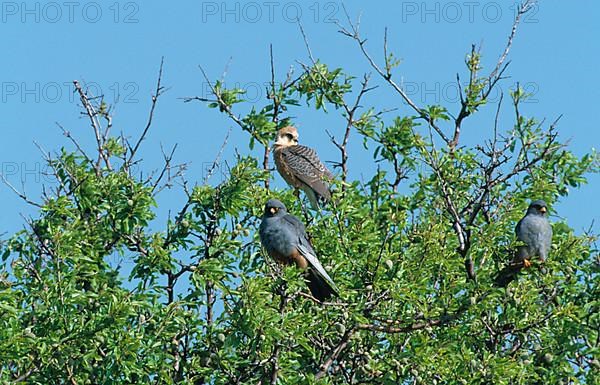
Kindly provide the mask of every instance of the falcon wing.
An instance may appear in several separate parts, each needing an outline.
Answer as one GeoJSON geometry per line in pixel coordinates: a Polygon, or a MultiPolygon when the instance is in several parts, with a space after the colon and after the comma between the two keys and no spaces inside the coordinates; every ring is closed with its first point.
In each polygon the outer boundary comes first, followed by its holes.
{"type": "Polygon", "coordinates": [[[296,246],[301,255],[306,259],[311,268],[318,275],[336,292],[339,291],[332,278],[328,274],[319,261],[313,248],[308,239],[303,223],[293,215],[287,214],[283,218],[289,226],[292,226],[298,237],[298,242],[296,246]]]}
{"type": "Polygon", "coordinates": [[[300,237],[306,239],[306,232],[304,224],[296,217],[295,216],[290,214],[285,214],[287,215],[283,216],[283,220],[285,221],[286,225],[291,226],[296,234],[300,237]]]}
{"type": "Polygon", "coordinates": [[[326,179],[333,179],[333,175],[319,159],[315,151],[308,147],[300,145],[296,145],[282,149],[282,154],[286,164],[295,177],[311,188],[318,194],[328,200],[330,199],[331,195],[326,179]]]}
{"type": "Polygon", "coordinates": [[[542,230],[543,241],[546,248],[547,249],[549,250],[551,246],[553,233],[552,227],[549,222],[546,223],[548,224],[544,226],[542,230]]]}
{"type": "Polygon", "coordinates": [[[335,284],[332,279],[328,274],[312,251],[312,247],[306,245],[301,243],[297,247],[299,251],[306,259],[311,268],[319,276],[324,279],[329,286],[337,293],[339,290],[335,284]]]}
{"type": "Polygon", "coordinates": [[[536,235],[537,230],[535,227],[535,223],[533,218],[526,214],[517,224],[515,231],[518,239],[525,243],[529,247],[534,249],[536,241],[537,233],[536,235]]]}
{"type": "Polygon", "coordinates": [[[516,232],[517,238],[525,243],[528,247],[519,247],[519,258],[529,258],[535,256],[539,256],[543,262],[546,258],[551,246],[552,232],[552,227],[546,218],[528,214],[517,223],[516,232]]]}

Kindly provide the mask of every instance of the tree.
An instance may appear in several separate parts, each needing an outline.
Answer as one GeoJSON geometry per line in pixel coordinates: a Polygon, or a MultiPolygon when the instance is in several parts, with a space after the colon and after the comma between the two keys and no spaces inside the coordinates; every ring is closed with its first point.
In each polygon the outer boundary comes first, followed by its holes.
{"type": "Polygon", "coordinates": [[[593,152],[578,159],[558,137],[558,119],[550,124],[522,114],[522,103],[528,96],[519,86],[509,94],[514,113],[511,122],[500,116],[502,100],[492,107],[488,98],[507,70],[506,60],[520,16],[532,5],[528,2],[522,5],[505,50],[492,72],[482,76],[481,54],[475,46],[466,57],[467,82],[455,115],[442,105],[417,106],[393,79],[397,61],[386,51],[381,65],[371,56],[356,24],[349,21],[341,33],[354,41],[376,75],[400,95],[412,112],[392,117],[375,107],[362,108],[363,96],[374,91],[369,74],[358,81],[341,68],[332,69],[312,57],[297,77],[290,73],[278,84],[271,54],[272,75],[266,106],[238,116],[235,104],[244,103],[243,89],[226,89],[221,81],[210,82],[213,98],[191,97],[219,110],[249,135],[249,145],[264,148],[262,160],[240,154],[225,180],[214,186],[206,181],[190,189],[171,152],[164,154],[164,169],[144,179],[131,171],[140,164],[137,153],[152,124],[154,112],[163,90],[160,73],[146,126],[136,141],[111,135],[110,107],[74,82],[97,146],[86,150],[69,132],[75,151],[62,150],[46,160],[57,180],[38,202],[22,195],[23,200],[39,207],[39,214],[25,228],[4,242],[0,275],[0,380],[4,383],[59,384],[362,384],[593,384],[599,382],[599,257],[594,233],[575,234],[565,219],[555,222],[552,252],[548,261],[523,272],[506,288],[493,287],[494,276],[509,260],[517,244],[513,228],[532,198],[544,198],[551,206],[587,181],[586,175],[599,170],[600,158],[593,152]],[[338,111],[344,126],[340,135],[329,134],[340,155],[335,202],[322,212],[308,211],[289,189],[270,190],[269,143],[278,128],[291,122],[285,111],[305,104],[321,112],[338,111]],[[338,300],[321,304],[309,295],[299,270],[275,266],[261,249],[256,232],[267,196],[282,198],[290,211],[305,220],[316,250],[342,292],[338,300]],[[162,230],[150,227],[157,194],[180,179],[187,198],[162,230]],[[362,139],[377,166],[365,183],[349,178],[349,139],[362,139]],[[482,128],[490,137],[475,147],[460,145],[464,121],[487,107],[496,111],[496,117],[482,128]],[[128,278],[123,278],[123,269],[108,262],[116,255],[134,265],[128,278]]]}

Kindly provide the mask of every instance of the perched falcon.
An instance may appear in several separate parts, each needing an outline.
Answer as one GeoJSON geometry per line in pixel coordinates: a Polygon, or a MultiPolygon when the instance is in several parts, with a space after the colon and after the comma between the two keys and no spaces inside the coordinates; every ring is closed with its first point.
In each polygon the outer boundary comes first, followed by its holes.
{"type": "Polygon", "coordinates": [[[270,199],[266,204],[259,230],[260,239],[262,244],[272,258],[281,263],[288,265],[295,264],[299,269],[304,269],[309,288],[313,296],[321,302],[333,296],[338,296],[336,286],[319,261],[313,248],[308,239],[303,223],[296,217],[288,213],[283,203],[275,199],[270,199]]]}
{"type": "Polygon", "coordinates": [[[496,285],[504,287],[514,279],[516,275],[523,267],[527,268],[531,266],[530,259],[537,256],[542,262],[546,260],[551,246],[552,238],[552,228],[547,218],[547,204],[542,200],[535,200],[529,206],[526,215],[518,222],[515,230],[517,238],[525,244],[517,248],[515,257],[512,262],[499,273],[496,279],[496,285]]]}
{"type": "Polygon", "coordinates": [[[291,126],[287,126],[280,129],[277,135],[277,139],[274,145],[274,153],[275,163],[279,173],[287,183],[297,189],[302,189],[305,193],[314,209],[319,209],[319,203],[327,203],[331,198],[331,193],[329,183],[333,178],[333,175],[319,159],[315,151],[308,147],[298,144],[298,133],[296,128],[291,126]]]}

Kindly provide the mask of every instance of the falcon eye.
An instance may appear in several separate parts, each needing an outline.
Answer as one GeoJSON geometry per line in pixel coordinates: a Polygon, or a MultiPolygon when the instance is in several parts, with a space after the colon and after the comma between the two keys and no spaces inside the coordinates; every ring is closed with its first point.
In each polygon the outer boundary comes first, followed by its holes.
{"type": "Polygon", "coordinates": [[[293,141],[294,138],[292,134],[288,133],[287,134],[286,132],[285,137],[291,141],[293,141]]]}

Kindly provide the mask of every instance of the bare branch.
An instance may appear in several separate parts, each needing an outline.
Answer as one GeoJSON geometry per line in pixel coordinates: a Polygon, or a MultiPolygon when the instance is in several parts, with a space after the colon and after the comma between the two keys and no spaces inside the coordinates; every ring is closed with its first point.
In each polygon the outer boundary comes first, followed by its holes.
{"type": "Polygon", "coordinates": [[[97,146],[98,158],[95,165],[96,174],[100,174],[100,163],[102,159],[109,170],[113,169],[111,168],[109,157],[104,148],[104,142],[100,133],[101,131],[101,124],[98,118],[99,112],[95,108],[90,100],[90,98],[82,88],[80,84],[77,80],[73,81],[74,86],[80,97],[80,100],[90,121],[95,137],[97,146]]]}
{"type": "Polygon", "coordinates": [[[67,131],[62,125],[57,122],[55,124],[63,131],[63,135],[67,137],[76,147],[78,151],[86,160],[93,168],[94,166],[94,162],[90,159],[86,153],[75,138],[71,135],[70,131],[67,131]]]}
{"type": "Polygon", "coordinates": [[[215,87],[208,77],[208,76],[202,66],[199,66],[199,68],[202,73],[205,80],[210,88],[213,95],[215,96],[216,100],[213,100],[202,97],[186,97],[182,98],[185,104],[186,103],[196,100],[202,102],[216,102],[218,105],[221,111],[225,112],[234,122],[244,130],[249,132],[248,127],[243,123],[239,117],[234,114],[230,107],[222,98],[220,93],[215,87]]]}
{"type": "Polygon", "coordinates": [[[357,330],[353,328],[346,331],[338,343],[335,347],[331,352],[326,360],[320,365],[319,370],[315,375],[315,379],[317,380],[325,376],[333,363],[339,356],[347,346],[351,338],[357,330]]]}
{"type": "MultiPolygon", "coordinates": [[[[333,144],[337,147],[341,154],[341,161],[339,164],[342,170],[342,180],[344,183],[347,179],[348,171],[347,166],[348,156],[347,147],[351,132],[351,128],[356,124],[355,115],[357,111],[361,106],[360,103],[364,95],[377,87],[368,87],[370,74],[364,74],[361,83],[361,88],[357,96],[353,105],[351,106],[345,101],[343,95],[338,91],[334,89],[336,96],[341,102],[341,106],[345,112],[346,126],[344,131],[344,135],[341,142],[338,142],[333,135],[326,130],[329,137],[333,144]]],[[[312,54],[307,36],[299,20],[298,23],[308,54],[313,66],[317,64],[312,54]]],[[[304,64],[300,63],[304,69],[307,76],[312,73],[311,68],[304,64]]],[[[316,71],[316,74],[321,77],[321,81],[329,82],[321,72],[316,71]]],[[[342,191],[346,187],[343,182],[342,191]]],[[[324,92],[325,96],[327,97],[326,93],[324,92]]]]}
{"type": "Polygon", "coordinates": [[[492,87],[495,82],[494,79],[499,79],[505,69],[502,69],[505,61],[509,53],[519,24],[521,19],[522,15],[529,11],[535,4],[538,1],[534,0],[527,0],[520,5],[512,27],[511,32],[508,38],[507,43],[504,50],[497,63],[495,68],[490,74],[488,78],[490,82],[490,87],[492,87]]]}
{"type": "Polygon", "coordinates": [[[212,164],[204,178],[203,183],[203,184],[207,184],[209,179],[210,179],[214,172],[219,166],[219,164],[221,157],[228,142],[229,137],[231,132],[231,128],[229,128],[221,146],[212,164]]]}
{"type": "MultiPolygon", "coordinates": [[[[187,167],[187,163],[172,165],[171,163],[178,145],[176,143],[168,154],[165,152],[163,147],[161,144],[161,151],[164,161],[164,165],[159,174],[152,183],[152,187],[153,195],[156,195],[166,188],[169,188],[173,186],[173,181],[177,178],[182,176],[187,167]],[[166,175],[165,183],[159,187],[161,182],[166,175]],[[175,170],[174,174],[171,170],[175,170]]],[[[150,183],[154,177],[154,172],[147,179],[145,183],[150,183]]]]}
{"type": "MultiPolygon", "coordinates": [[[[503,77],[503,75],[509,64],[506,60],[512,46],[515,35],[522,16],[535,4],[536,0],[527,0],[520,5],[512,26],[511,32],[509,36],[503,52],[499,58],[494,69],[490,73],[485,81],[485,89],[481,89],[480,101],[485,101],[489,96],[496,85],[503,77]]],[[[472,88],[478,81],[476,64],[470,63],[470,73],[469,84],[465,92],[466,99],[463,95],[459,80],[457,75],[457,80],[459,83],[459,90],[461,101],[460,111],[455,119],[453,138],[449,144],[451,150],[455,148],[458,144],[461,130],[461,126],[464,119],[471,115],[475,106],[470,105],[473,94],[472,88]]],[[[480,55],[473,44],[471,51],[471,58],[480,55]]]]}
{"type": "MultiPolygon", "coordinates": [[[[345,13],[351,30],[349,30],[338,24],[340,28],[339,32],[344,35],[356,41],[361,51],[371,66],[401,97],[417,114],[419,118],[425,120],[448,145],[450,140],[428,114],[428,113],[416,105],[408,95],[396,82],[392,80],[391,67],[385,57],[386,63],[386,71],[382,70],[376,63],[367,50],[365,45],[367,40],[360,37],[359,30],[359,22],[355,23],[352,22],[344,5],[342,4],[345,13]]],[[[387,32],[384,37],[384,52],[387,52],[387,32]]]]}
{"type": "Polygon", "coordinates": [[[12,190],[16,195],[27,203],[31,205],[39,208],[43,207],[42,205],[29,199],[24,192],[22,193],[15,188],[7,179],[4,175],[4,174],[0,173],[0,178],[4,184],[12,190]]]}
{"type": "Polygon", "coordinates": [[[162,94],[164,90],[161,84],[163,71],[164,57],[161,60],[157,82],[155,92],[152,96],[151,101],[151,106],[149,114],[146,125],[142,133],[138,139],[136,143],[130,151],[129,158],[125,165],[127,170],[132,163],[132,162],[142,142],[145,138],[152,124],[154,114],[158,99],[162,94]]]}

